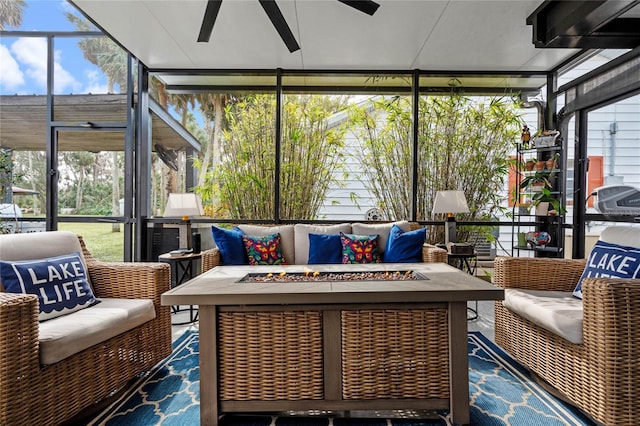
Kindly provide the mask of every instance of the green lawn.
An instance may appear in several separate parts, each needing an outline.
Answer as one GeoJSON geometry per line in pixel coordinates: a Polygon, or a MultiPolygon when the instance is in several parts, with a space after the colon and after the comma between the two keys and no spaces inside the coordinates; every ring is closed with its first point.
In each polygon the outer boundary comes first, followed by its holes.
{"type": "Polygon", "coordinates": [[[62,222],[58,224],[58,230],[67,230],[82,236],[90,252],[98,259],[104,261],[123,261],[123,256],[124,235],[121,225],[121,232],[112,232],[112,224],[108,223],[104,224],[100,223],[66,223],[62,222]]]}

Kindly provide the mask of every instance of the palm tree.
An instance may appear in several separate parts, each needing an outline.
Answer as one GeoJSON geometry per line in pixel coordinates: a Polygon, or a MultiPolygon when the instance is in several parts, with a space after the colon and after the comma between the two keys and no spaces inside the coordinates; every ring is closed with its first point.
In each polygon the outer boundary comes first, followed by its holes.
{"type": "Polygon", "coordinates": [[[22,21],[23,10],[26,5],[25,0],[0,0],[0,31],[5,31],[7,26],[12,27],[18,27],[21,25],[22,21]]]}
{"type": "MultiPolygon", "coordinates": [[[[186,129],[188,126],[190,110],[195,107],[195,95],[191,94],[168,94],[169,102],[180,116],[180,124],[186,129]]],[[[178,178],[180,188],[186,181],[186,152],[181,149],[178,153],[178,178]]],[[[184,188],[187,190],[190,188],[184,188]]]]}
{"type": "Polygon", "coordinates": [[[227,106],[232,100],[230,95],[213,93],[197,94],[197,100],[200,104],[201,111],[205,117],[214,126],[208,126],[211,130],[207,145],[204,150],[198,184],[200,188],[205,185],[206,172],[213,169],[215,165],[219,164],[223,132],[226,127],[225,110],[227,106]]]}
{"type": "MultiPolygon", "coordinates": [[[[83,51],[83,55],[86,60],[100,68],[104,73],[107,79],[107,91],[114,94],[116,83],[121,90],[126,85],[127,79],[127,68],[128,55],[121,49],[110,39],[106,37],[87,37],[78,42],[79,47],[83,51]]],[[[120,182],[118,152],[114,151],[112,154],[112,213],[115,217],[123,213],[119,211],[120,188],[119,181],[120,182]]],[[[64,14],[68,20],[75,25],[79,31],[88,31],[93,29],[92,25],[82,18],[69,12],[64,14]]],[[[112,232],[120,232],[120,225],[115,222],[112,226],[112,232]]]]}

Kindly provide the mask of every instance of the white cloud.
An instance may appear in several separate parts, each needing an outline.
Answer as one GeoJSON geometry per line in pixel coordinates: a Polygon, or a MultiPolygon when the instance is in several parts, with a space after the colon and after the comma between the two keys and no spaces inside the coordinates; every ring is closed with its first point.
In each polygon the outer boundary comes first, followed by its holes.
{"type": "Polygon", "coordinates": [[[61,66],[59,62],[54,62],[54,93],[58,94],[69,93],[81,93],[81,83],[74,78],[74,76],[67,71],[61,66]]]}
{"type": "MultiPolygon", "coordinates": [[[[18,39],[9,46],[0,45],[0,82],[4,94],[15,90],[18,94],[33,93],[45,93],[47,85],[47,41],[43,38],[22,37],[18,39]]],[[[54,55],[54,94],[83,93],[104,94],[109,92],[104,76],[100,71],[91,68],[85,69],[83,81],[77,80],[75,76],[62,66],[63,50],[55,50],[54,55]]],[[[75,70],[76,74],[81,72],[80,68],[75,70]]]]}
{"type": "Polygon", "coordinates": [[[85,72],[87,84],[82,93],[100,94],[104,94],[108,93],[108,88],[106,84],[101,82],[104,76],[99,72],[95,70],[86,70],[85,72]]]}
{"type": "MultiPolygon", "coordinates": [[[[25,74],[42,88],[46,88],[47,80],[47,44],[46,39],[38,38],[24,37],[19,39],[11,45],[11,50],[19,62],[26,67],[25,74]]],[[[58,94],[63,93],[79,93],[82,85],[71,74],[60,65],[61,51],[54,51],[54,93],[58,94]]]]}
{"type": "Polygon", "coordinates": [[[0,45],[0,63],[2,64],[0,67],[0,85],[4,94],[25,84],[24,75],[20,69],[19,65],[9,51],[4,45],[0,45]]]}
{"type": "Polygon", "coordinates": [[[41,87],[46,88],[47,78],[46,72],[47,60],[47,46],[46,39],[27,37],[22,37],[11,45],[11,50],[20,64],[26,67],[25,72],[28,77],[41,87]]]}

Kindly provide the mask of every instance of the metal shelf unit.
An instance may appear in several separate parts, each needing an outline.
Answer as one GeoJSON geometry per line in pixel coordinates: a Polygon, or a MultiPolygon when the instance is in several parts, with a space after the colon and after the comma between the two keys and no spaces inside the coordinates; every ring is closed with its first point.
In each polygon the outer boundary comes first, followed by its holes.
{"type": "Polygon", "coordinates": [[[521,251],[532,251],[536,257],[564,257],[564,225],[565,214],[562,210],[553,215],[543,214],[545,215],[536,214],[532,202],[532,198],[541,191],[534,191],[532,187],[520,188],[523,181],[528,177],[538,176],[547,180],[546,187],[549,191],[549,195],[558,200],[561,206],[565,206],[564,191],[564,175],[566,168],[566,158],[563,147],[563,140],[559,137],[556,145],[547,147],[529,148],[518,145],[517,150],[515,194],[515,201],[512,213],[513,221],[512,244],[514,256],[519,256],[521,251]],[[521,232],[541,232],[547,232],[551,237],[551,242],[545,246],[518,245],[517,235],[521,232]],[[531,170],[525,170],[526,161],[533,158],[545,161],[557,155],[556,164],[551,169],[531,170]]]}

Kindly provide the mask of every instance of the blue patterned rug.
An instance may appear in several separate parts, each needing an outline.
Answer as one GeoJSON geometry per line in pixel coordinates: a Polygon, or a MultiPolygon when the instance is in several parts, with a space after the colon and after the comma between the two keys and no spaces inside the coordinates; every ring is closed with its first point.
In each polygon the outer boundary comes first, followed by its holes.
{"type": "MultiPolygon", "coordinates": [[[[573,408],[556,399],[535,383],[525,370],[506,353],[478,332],[470,332],[468,339],[469,351],[470,405],[472,425],[544,426],[549,425],[591,425],[593,424],[573,408]]],[[[174,343],[174,352],[150,372],[139,379],[132,388],[88,424],[109,426],[142,425],[182,426],[199,424],[199,389],[198,334],[194,331],[188,331],[174,343]]],[[[450,424],[447,412],[428,413],[405,411],[357,412],[350,417],[335,417],[328,413],[319,413],[313,416],[291,413],[287,416],[253,415],[226,416],[221,423],[228,426],[425,426],[450,424]]]]}

